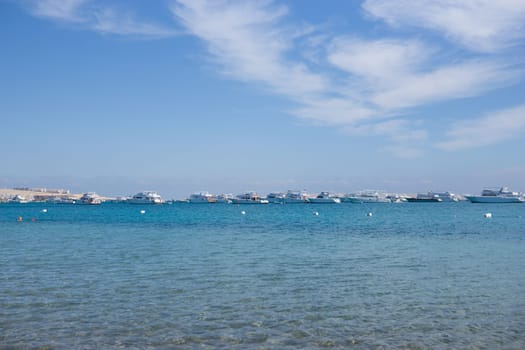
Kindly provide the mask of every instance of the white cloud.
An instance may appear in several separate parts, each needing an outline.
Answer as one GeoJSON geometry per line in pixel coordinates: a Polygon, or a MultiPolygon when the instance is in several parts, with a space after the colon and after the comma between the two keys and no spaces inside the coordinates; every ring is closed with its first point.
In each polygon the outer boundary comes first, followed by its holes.
{"type": "Polygon", "coordinates": [[[35,0],[31,2],[32,6],[31,11],[35,16],[47,18],[60,21],[73,23],[84,28],[104,34],[109,34],[153,38],[160,38],[173,36],[177,34],[175,30],[157,24],[145,22],[136,18],[127,11],[118,11],[107,6],[107,2],[98,3],[92,0],[35,0]]]}
{"type": "Polygon", "coordinates": [[[512,84],[519,76],[521,72],[490,61],[467,61],[461,63],[436,67],[428,72],[416,74],[407,74],[401,77],[393,88],[377,91],[372,98],[377,105],[387,109],[396,109],[423,105],[431,102],[449,100],[480,95],[484,92],[512,84]]]}
{"type": "Polygon", "coordinates": [[[374,105],[376,109],[383,111],[397,111],[404,108],[418,106],[431,102],[476,96],[486,91],[498,88],[515,82],[521,72],[491,60],[467,60],[450,64],[438,64],[432,60],[438,49],[413,40],[365,40],[354,38],[336,38],[328,50],[328,61],[338,68],[351,74],[350,78],[358,79],[358,83],[353,84],[354,90],[360,90],[362,98],[366,98],[368,102],[374,105]]]}
{"type": "Polygon", "coordinates": [[[362,7],[371,15],[384,20],[392,26],[415,26],[435,30],[442,33],[450,39],[472,50],[484,52],[490,52],[518,44],[525,38],[525,2],[521,0],[464,0],[460,1],[452,0],[366,0],[362,7]]]}
{"type": "Polygon", "coordinates": [[[353,37],[349,38],[340,37],[333,40],[332,44],[329,49],[327,58],[330,63],[337,67],[354,75],[365,78],[368,83],[375,84],[387,85],[397,84],[398,79],[417,70],[433,50],[427,47],[421,42],[413,40],[400,40],[386,39],[371,41],[373,40],[365,40],[353,37]]]}
{"type": "Polygon", "coordinates": [[[318,74],[312,73],[304,63],[286,59],[286,53],[291,47],[293,41],[301,31],[289,30],[279,26],[278,22],[288,11],[286,7],[273,5],[269,2],[211,2],[195,0],[180,0],[177,5],[172,7],[173,14],[182,22],[188,32],[198,37],[207,43],[209,50],[217,61],[222,65],[225,73],[237,79],[262,83],[274,91],[295,98],[300,97],[306,94],[318,93],[326,89],[326,82],[324,77],[318,74]]]}
{"type": "Polygon", "coordinates": [[[349,126],[342,128],[346,134],[370,137],[378,137],[389,141],[389,145],[384,148],[384,150],[401,158],[415,158],[423,154],[423,150],[421,146],[425,143],[428,137],[427,131],[420,128],[420,122],[401,119],[391,119],[391,120],[372,122],[353,126],[349,126]]]}
{"type": "Polygon", "coordinates": [[[117,13],[114,9],[106,8],[94,13],[95,19],[90,27],[97,32],[104,33],[128,36],[135,36],[153,38],[160,38],[173,36],[177,34],[175,30],[161,26],[156,24],[148,23],[138,20],[128,13],[117,13]]]}
{"type": "MultiPolygon", "coordinates": [[[[460,2],[449,0],[392,1],[368,0],[362,5],[368,13],[395,26],[413,26],[435,30],[477,52],[452,56],[434,42],[431,46],[420,34],[417,39],[395,38],[365,39],[355,34],[337,35],[319,31],[318,27],[302,23],[296,26],[290,22],[289,9],[270,0],[254,1],[229,0],[217,1],[195,0],[177,0],[170,8],[172,14],[187,33],[203,41],[211,57],[225,76],[241,81],[259,84],[269,91],[285,97],[297,104],[290,114],[314,123],[339,127],[352,135],[370,135],[388,140],[391,144],[388,150],[398,155],[413,157],[422,151],[418,144],[426,143],[429,138],[420,121],[410,121],[407,116],[413,110],[431,103],[481,95],[491,90],[519,82],[523,72],[510,63],[502,64],[504,56],[482,53],[513,45],[524,37],[525,30],[520,30],[525,8],[523,0],[504,0],[500,3],[482,0],[467,0],[460,2]]],[[[172,28],[145,22],[126,9],[109,7],[108,3],[97,0],[34,0],[33,13],[38,16],[71,22],[88,29],[103,33],[150,38],[168,37],[178,34],[172,28]]],[[[458,141],[451,132],[451,141],[440,145],[441,149],[454,148],[458,141]]],[[[503,132],[498,140],[505,140],[503,132]]]]}
{"type": "Polygon", "coordinates": [[[437,147],[444,150],[451,151],[490,145],[521,136],[525,130],[525,105],[521,105],[516,107],[491,113],[481,118],[467,121],[456,122],[447,133],[448,140],[438,144],[437,147]]]}
{"type": "Polygon", "coordinates": [[[353,126],[348,126],[344,128],[344,131],[351,134],[387,137],[392,140],[401,143],[408,141],[413,142],[418,142],[426,140],[427,136],[427,132],[421,129],[417,129],[418,122],[413,122],[401,119],[391,119],[393,120],[382,121],[374,123],[364,124],[353,126]]]}
{"type": "Polygon", "coordinates": [[[355,102],[348,98],[340,97],[331,97],[321,96],[314,98],[306,98],[299,102],[302,105],[291,112],[298,117],[312,121],[322,125],[334,125],[338,126],[345,125],[350,125],[379,116],[376,110],[355,102]]]}
{"type": "MultiPolygon", "coordinates": [[[[179,0],[172,8],[173,14],[190,34],[202,39],[214,60],[230,78],[261,84],[271,91],[289,98],[298,104],[291,114],[318,124],[338,126],[353,134],[369,134],[380,135],[392,142],[391,152],[413,156],[420,152],[420,148],[414,146],[415,142],[424,143],[427,139],[427,132],[420,127],[399,118],[411,108],[434,102],[476,96],[493,89],[512,84],[519,80],[522,72],[500,63],[493,58],[465,58],[445,63],[439,47],[414,39],[392,39],[366,40],[355,36],[340,36],[331,38],[326,34],[318,33],[309,26],[307,30],[293,29],[290,24],[284,24],[289,9],[269,1],[254,2],[234,1],[213,2],[202,0],[179,0]],[[301,38],[303,43],[307,43],[306,48],[297,43],[297,38],[301,38]],[[337,72],[327,69],[327,61],[337,72]],[[312,52],[312,46],[308,43],[316,43],[317,48],[312,52]]],[[[369,1],[364,6],[370,11],[375,9],[378,16],[380,2],[369,1]]],[[[454,11],[455,7],[450,5],[450,10],[454,11]]]]}
{"type": "Polygon", "coordinates": [[[80,7],[84,4],[90,0],[38,0],[34,2],[33,13],[34,15],[38,16],[51,18],[63,21],[76,22],[83,22],[84,18],[78,13],[80,7]]]}

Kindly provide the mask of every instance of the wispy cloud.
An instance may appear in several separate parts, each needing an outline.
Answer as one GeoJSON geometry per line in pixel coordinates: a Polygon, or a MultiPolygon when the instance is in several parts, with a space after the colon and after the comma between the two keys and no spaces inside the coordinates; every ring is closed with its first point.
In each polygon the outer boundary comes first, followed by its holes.
{"type": "MultiPolygon", "coordinates": [[[[299,105],[290,113],[320,125],[335,125],[354,135],[364,134],[382,135],[393,143],[392,149],[395,153],[415,155],[420,151],[411,145],[427,140],[427,132],[403,118],[408,109],[435,102],[475,96],[517,82],[522,73],[510,64],[503,64],[493,57],[471,57],[448,62],[440,55],[442,48],[429,45],[418,39],[396,39],[388,38],[373,40],[350,36],[332,36],[312,30],[301,31],[284,22],[290,9],[270,1],[253,2],[233,1],[178,0],[171,8],[174,15],[188,33],[199,38],[205,43],[212,58],[228,77],[242,81],[259,83],[271,91],[288,97],[299,105]],[[315,43],[316,47],[314,53],[298,43],[300,37],[303,43],[315,43]]],[[[389,4],[371,0],[364,4],[365,9],[380,18],[389,4]]],[[[414,5],[404,18],[401,11],[387,20],[401,25],[419,11],[419,6],[414,5]]],[[[403,1],[401,7],[407,7],[413,2],[403,1]]],[[[468,34],[464,37],[477,38],[475,33],[468,34]]],[[[507,27],[496,27],[496,31],[502,32],[507,27]]],[[[448,9],[456,11],[452,3],[448,9]]],[[[461,28],[452,28],[459,32],[461,28]]]]}
{"type": "Polygon", "coordinates": [[[328,61],[340,69],[345,71],[361,81],[358,85],[377,109],[388,111],[397,110],[437,101],[476,96],[486,91],[513,83],[520,72],[508,65],[504,65],[492,60],[471,59],[450,64],[441,64],[433,61],[432,56],[438,52],[436,48],[428,46],[419,41],[409,40],[365,40],[353,38],[336,38],[328,51],[328,61]]]}
{"type": "Polygon", "coordinates": [[[413,74],[407,74],[400,78],[397,85],[392,88],[377,92],[372,99],[376,104],[384,108],[393,109],[412,107],[438,101],[450,100],[480,95],[484,92],[512,84],[521,72],[495,62],[489,61],[468,60],[457,64],[438,66],[428,72],[413,74]]]}
{"type": "Polygon", "coordinates": [[[122,11],[118,12],[110,8],[105,8],[94,13],[95,20],[91,23],[90,28],[98,32],[126,36],[135,36],[153,38],[161,38],[174,36],[178,33],[173,29],[163,26],[138,20],[130,13],[122,13],[122,11]]]}
{"type": "Polygon", "coordinates": [[[460,1],[448,0],[366,0],[362,6],[370,15],[384,20],[392,26],[412,26],[425,28],[438,31],[450,39],[472,50],[486,52],[490,52],[518,44],[525,36],[525,2],[520,0],[464,0],[460,1]]]}
{"type": "Polygon", "coordinates": [[[355,37],[338,37],[333,39],[329,48],[327,58],[329,62],[340,69],[358,77],[365,79],[368,84],[375,87],[382,88],[398,84],[399,79],[420,69],[422,64],[434,50],[421,42],[416,40],[398,40],[392,39],[366,40],[355,37]]]}
{"type": "Polygon", "coordinates": [[[324,96],[306,96],[302,99],[298,99],[300,106],[290,112],[298,118],[306,119],[320,125],[343,126],[353,125],[367,121],[379,116],[376,108],[366,106],[365,104],[357,102],[345,96],[334,97],[324,96]]]}
{"type": "Polygon", "coordinates": [[[84,4],[90,0],[39,0],[33,2],[32,13],[37,16],[50,18],[63,21],[74,22],[84,22],[85,20],[79,12],[80,7],[84,4]]]}
{"type": "MultiPolygon", "coordinates": [[[[424,129],[424,116],[412,121],[410,115],[414,110],[432,103],[477,96],[521,81],[523,72],[515,62],[509,62],[496,51],[524,43],[525,3],[520,0],[467,0],[459,2],[448,0],[366,0],[362,6],[370,16],[381,19],[394,26],[423,28],[433,30],[466,48],[461,55],[450,54],[436,42],[430,45],[423,34],[413,38],[400,36],[370,39],[363,35],[339,33],[335,34],[311,24],[290,22],[290,9],[272,0],[252,1],[230,0],[217,1],[197,0],[173,0],[168,9],[186,34],[198,37],[205,45],[211,59],[224,77],[258,85],[295,103],[289,113],[314,124],[336,126],[351,135],[366,135],[379,137],[391,142],[390,151],[400,156],[414,156],[422,152],[419,146],[430,139],[424,129]]],[[[37,16],[68,22],[104,34],[152,38],[170,37],[179,33],[172,27],[146,21],[127,9],[98,0],[33,0],[32,13],[37,16]]],[[[464,131],[450,131],[450,141],[440,144],[441,149],[461,148],[459,138],[464,131]]],[[[502,140],[510,134],[502,133],[496,140],[502,140]]],[[[457,130],[463,130],[460,124],[455,124],[457,130]]],[[[524,59],[516,57],[519,65],[524,59]]]]}
{"type": "Polygon", "coordinates": [[[421,145],[425,143],[428,137],[427,131],[420,128],[420,121],[414,121],[403,119],[392,119],[390,120],[382,121],[375,123],[366,124],[354,126],[348,126],[343,128],[344,132],[351,135],[355,135],[371,137],[377,137],[385,139],[389,141],[389,145],[384,148],[384,150],[401,158],[415,158],[424,153],[421,145]]]}
{"type": "Polygon", "coordinates": [[[447,140],[438,144],[438,148],[449,151],[485,146],[494,144],[514,138],[522,136],[525,131],[525,104],[512,108],[490,113],[480,118],[467,121],[456,122],[447,133],[447,140]]]}
{"type": "Polygon", "coordinates": [[[305,94],[314,94],[324,91],[327,87],[326,79],[321,75],[313,73],[304,63],[286,59],[286,54],[292,47],[293,39],[301,32],[290,28],[280,27],[279,22],[287,13],[288,9],[283,6],[274,5],[268,2],[212,2],[197,0],[180,0],[177,5],[172,6],[173,13],[181,22],[189,33],[198,37],[207,43],[209,50],[213,56],[223,67],[223,73],[240,80],[262,83],[273,91],[293,97],[301,97],[305,94]]]}
{"type": "Polygon", "coordinates": [[[150,23],[136,18],[129,10],[117,10],[109,6],[107,2],[100,2],[92,0],[34,0],[30,2],[31,9],[31,13],[36,16],[63,22],[69,22],[86,29],[95,31],[104,34],[111,34],[123,36],[128,36],[152,38],[159,38],[170,37],[178,34],[175,29],[154,23],[150,23]]]}

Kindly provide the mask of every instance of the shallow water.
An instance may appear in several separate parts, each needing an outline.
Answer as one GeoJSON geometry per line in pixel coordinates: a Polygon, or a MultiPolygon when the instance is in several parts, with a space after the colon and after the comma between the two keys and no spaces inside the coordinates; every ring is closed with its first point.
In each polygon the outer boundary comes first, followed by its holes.
{"type": "Polygon", "coordinates": [[[0,204],[0,348],[110,349],[114,348],[241,349],[525,349],[525,205],[449,203],[357,204],[325,205],[195,205],[183,204],[156,206],[105,204],[98,206],[52,205],[42,204],[0,204]],[[492,212],[492,219],[482,217],[487,212],[492,212]],[[23,216],[24,222],[15,222],[18,216],[23,216]]]}

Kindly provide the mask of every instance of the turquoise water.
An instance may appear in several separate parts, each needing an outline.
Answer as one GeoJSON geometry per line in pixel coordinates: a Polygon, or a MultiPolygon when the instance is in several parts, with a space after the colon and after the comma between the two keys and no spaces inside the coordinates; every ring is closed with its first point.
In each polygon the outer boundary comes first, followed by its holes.
{"type": "Polygon", "coordinates": [[[105,204],[98,206],[52,205],[40,204],[0,205],[0,348],[101,349],[131,348],[224,349],[525,349],[525,204],[475,205],[468,203],[435,203],[308,205],[193,205],[184,203],[160,206],[105,204]],[[487,212],[492,212],[492,219],[482,217],[487,212]],[[22,215],[24,222],[15,222],[22,215]]]}

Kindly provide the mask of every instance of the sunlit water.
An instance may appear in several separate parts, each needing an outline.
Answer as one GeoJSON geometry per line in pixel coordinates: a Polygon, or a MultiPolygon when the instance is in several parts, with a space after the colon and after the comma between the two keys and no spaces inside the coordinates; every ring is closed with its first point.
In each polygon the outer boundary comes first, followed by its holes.
{"type": "Polygon", "coordinates": [[[42,204],[0,205],[0,348],[113,349],[119,348],[234,349],[525,349],[525,205],[475,205],[468,203],[434,203],[310,205],[194,205],[184,204],[153,206],[105,204],[98,206],[52,205],[42,204]],[[493,213],[490,220],[482,215],[487,212],[493,213]]]}

